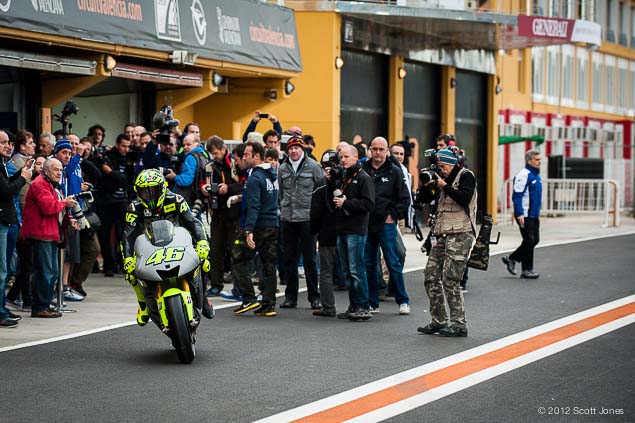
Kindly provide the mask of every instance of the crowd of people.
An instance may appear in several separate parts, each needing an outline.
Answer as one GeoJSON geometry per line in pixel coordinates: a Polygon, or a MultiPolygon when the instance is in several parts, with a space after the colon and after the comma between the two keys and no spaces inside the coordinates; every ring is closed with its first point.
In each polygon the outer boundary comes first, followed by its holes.
{"type": "MultiPolygon", "coordinates": [[[[240,302],[233,314],[253,312],[261,316],[276,316],[276,292],[278,283],[286,288],[279,309],[298,308],[299,277],[306,278],[309,305],[315,316],[365,321],[380,311],[380,301],[393,297],[400,315],[410,315],[410,301],[403,273],[405,250],[398,221],[413,226],[413,186],[405,164],[405,146],[376,136],[369,144],[342,142],[316,159],[313,155],[315,140],[296,126],[284,131],[276,116],[256,111],[240,143],[231,150],[222,138],[215,135],[203,142],[198,124],[189,122],[182,131],[177,127],[166,137],[133,123],[126,124],[110,146],[105,143],[107,130],[98,124],[90,127],[86,137],[60,132],[35,136],[24,129],[13,135],[0,130],[1,173],[0,178],[0,326],[15,327],[22,316],[13,312],[30,312],[33,318],[55,318],[61,315],[55,308],[55,290],[61,277],[64,301],[82,301],[87,295],[85,283],[91,273],[125,274],[139,300],[138,324],[148,323],[147,308],[134,276],[134,253],[130,247],[130,229],[139,219],[166,214],[178,205],[179,217],[204,222],[210,231],[192,230],[200,258],[212,262],[203,287],[206,297],[218,296],[240,302]],[[334,290],[349,290],[349,307],[338,314],[335,307],[334,290]],[[274,126],[263,134],[255,130],[263,118],[274,126]]],[[[474,221],[476,199],[474,175],[457,161],[458,152],[450,147],[439,149],[440,173],[433,183],[441,191],[432,258],[426,272],[426,288],[431,300],[432,323],[420,331],[448,336],[467,336],[460,283],[474,236],[468,222],[474,221]],[[450,305],[450,319],[445,315],[444,296],[450,305]],[[442,262],[449,256],[453,260],[449,265],[442,262]]]]}

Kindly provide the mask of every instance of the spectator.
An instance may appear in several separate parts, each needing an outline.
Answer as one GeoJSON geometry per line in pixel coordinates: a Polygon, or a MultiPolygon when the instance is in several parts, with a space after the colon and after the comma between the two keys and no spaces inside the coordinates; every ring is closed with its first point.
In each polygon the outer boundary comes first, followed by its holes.
{"type": "MultiPolygon", "coordinates": [[[[62,163],[63,167],[63,172],[60,185],[63,198],[73,195],[79,194],[82,190],[82,174],[80,164],[83,146],[79,142],[79,138],[73,134],[69,134],[67,138],[62,138],[57,141],[54,152],[54,157],[62,163]],[[76,153],[80,149],[79,154],[76,153]]],[[[80,263],[80,239],[79,228],[76,221],[73,218],[72,225],[67,225],[67,231],[65,235],[66,244],[65,253],[65,260],[62,272],[64,291],[64,299],[70,301],[81,301],[85,298],[69,286],[68,279],[73,266],[80,263]]]]}
{"type": "Polygon", "coordinates": [[[268,164],[264,163],[265,148],[257,143],[247,142],[244,155],[247,166],[253,170],[246,183],[246,193],[247,205],[245,211],[245,220],[240,235],[233,248],[232,254],[233,258],[232,271],[236,279],[237,284],[243,296],[243,303],[232,312],[238,315],[253,310],[258,316],[276,316],[275,303],[276,275],[275,271],[276,257],[276,244],[278,228],[278,185],[276,171],[268,164]],[[260,286],[262,294],[262,304],[256,297],[251,279],[251,268],[248,264],[252,261],[257,252],[262,262],[264,276],[260,286]]]}
{"type": "MultiPolygon", "coordinates": [[[[252,119],[246,129],[243,135],[243,142],[248,141],[248,136],[250,133],[255,131],[257,126],[261,119],[261,112],[258,110],[256,110],[252,119]]],[[[282,132],[282,128],[277,118],[272,114],[268,114],[267,118],[273,125],[273,131],[274,129],[280,138],[282,132]]]]}
{"type": "Polygon", "coordinates": [[[406,219],[406,225],[411,228],[413,227],[414,211],[412,199],[412,177],[408,170],[404,164],[405,154],[405,150],[402,144],[396,143],[390,147],[390,151],[391,155],[395,158],[398,163],[404,177],[404,182],[410,195],[410,203],[407,214],[406,219]]]}
{"type": "Polygon", "coordinates": [[[89,137],[92,141],[92,145],[97,148],[102,146],[105,139],[106,130],[99,124],[95,124],[88,129],[87,137],[89,137]]]}
{"type": "Polygon", "coordinates": [[[170,170],[175,173],[179,173],[181,164],[178,158],[177,151],[177,144],[175,136],[171,136],[168,144],[159,144],[155,138],[152,138],[150,142],[147,144],[142,156],[144,169],[159,168],[164,174],[170,170]]]}
{"type": "Polygon", "coordinates": [[[38,147],[39,153],[46,157],[52,156],[56,140],[56,139],[52,134],[48,133],[43,133],[39,136],[38,143],[38,147]]]}
{"type": "Polygon", "coordinates": [[[60,183],[62,179],[63,169],[62,163],[55,158],[45,161],[42,174],[35,178],[26,195],[24,215],[24,223],[20,234],[21,238],[28,240],[33,249],[34,267],[32,278],[32,290],[33,300],[31,316],[38,318],[52,318],[61,317],[61,313],[49,309],[54,290],[55,284],[59,277],[58,245],[66,228],[70,215],[67,209],[74,207],[78,203],[70,197],[63,198],[60,183]]]}
{"type": "Polygon", "coordinates": [[[205,177],[201,182],[200,192],[211,215],[211,223],[210,227],[211,243],[214,247],[211,253],[211,270],[208,274],[210,281],[210,290],[207,292],[208,296],[218,296],[223,290],[224,284],[223,273],[225,260],[227,255],[231,255],[232,247],[238,235],[240,215],[240,201],[230,202],[230,198],[241,194],[242,188],[236,168],[236,164],[221,138],[217,136],[213,136],[207,141],[206,148],[213,160],[205,166],[205,177]]]}
{"type": "Polygon", "coordinates": [[[267,148],[265,155],[265,159],[266,163],[270,164],[273,168],[277,169],[279,165],[279,151],[273,148],[267,148]]]}
{"type": "Polygon", "coordinates": [[[121,259],[120,255],[115,253],[110,235],[114,227],[115,236],[114,245],[119,245],[123,231],[124,217],[128,201],[128,189],[131,185],[132,176],[127,164],[127,159],[126,155],[130,148],[130,140],[126,134],[120,134],[117,138],[114,148],[102,156],[96,158],[95,162],[103,174],[99,186],[100,194],[95,199],[97,213],[102,225],[98,233],[103,261],[103,271],[105,277],[112,277],[121,259]]]}
{"type": "Polygon", "coordinates": [[[372,312],[377,312],[379,308],[379,297],[381,269],[378,260],[380,246],[394,286],[395,300],[399,306],[399,314],[404,315],[410,314],[409,298],[406,290],[403,272],[403,262],[398,251],[397,242],[398,233],[397,224],[398,220],[406,217],[410,203],[410,195],[406,185],[403,180],[403,173],[392,161],[388,159],[389,153],[387,140],[381,137],[376,137],[371,143],[371,160],[366,161],[363,166],[365,171],[372,179],[374,187],[374,207],[370,215],[365,254],[366,269],[369,291],[369,302],[372,312]]]}
{"type": "Polygon", "coordinates": [[[287,155],[282,151],[280,135],[276,130],[272,129],[263,134],[263,138],[265,143],[265,147],[268,149],[275,149],[278,154],[278,162],[282,162],[287,155]]]}
{"type": "Polygon", "coordinates": [[[9,145],[9,135],[4,131],[0,129],[0,154],[1,158],[0,163],[0,327],[8,328],[17,326],[20,316],[14,314],[5,307],[6,280],[7,278],[7,238],[10,227],[18,223],[18,219],[14,201],[14,196],[18,194],[23,185],[31,178],[32,172],[30,168],[23,166],[21,171],[15,173],[10,179],[6,170],[5,163],[10,157],[12,150],[9,145]]]}
{"type": "Polygon", "coordinates": [[[313,154],[312,154],[315,147],[316,146],[315,141],[313,136],[309,134],[306,134],[302,136],[304,149],[307,155],[311,158],[317,162],[317,160],[313,154]]]}
{"type": "Polygon", "coordinates": [[[145,127],[139,125],[134,128],[133,133],[131,140],[131,144],[130,149],[135,150],[139,151],[141,135],[146,132],[146,131],[145,127]]]}
{"type": "MultiPolygon", "coordinates": [[[[31,312],[32,297],[31,290],[31,277],[33,269],[33,264],[32,249],[27,240],[19,239],[16,246],[18,262],[15,282],[7,294],[7,304],[11,305],[15,310],[23,312],[31,312]]],[[[31,183],[42,171],[43,165],[46,159],[42,156],[36,156],[32,176],[22,188],[20,191],[20,196],[19,200],[20,206],[20,210],[24,210],[26,195],[31,183]]]]}
{"type": "Polygon", "coordinates": [[[200,145],[200,139],[198,135],[190,134],[183,139],[183,148],[185,155],[184,161],[181,169],[181,173],[177,174],[172,171],[165,176],[166,180],[173,181],[175,185],[174,192],[181,195],[191,208],[198,195],[197,192],[204,175],[206,165],[208,161],[203,149],[200,145]]]}
{"type": "Polygon", "coordinates": [[[337,246],[343,271],[349,287],[349,307],[345,312],[337,315],[338,319],[349,319],[355,321],[371,319],[368,297],[368,286],[364,258],[364,253],[368,229],[369,215],[374,206],[374,190],[372,181],[358,162],[357,150],[353,145],[342,146],[340,153],[340,160],[344,171],[343,180],[336,180],[328,174],[327,189],[336,208],[336,218],[335,223],[337,235],[337,246]]]}
{"type": "Polygon", "coordinates": [[[290,138],[287,144],[288,157],[279,167],[281,206],[280,214],[284,254],[286,265],[287,283],[284,302],[279,306],[283,308],[293,308],[297,307],[299,283],[298,276],[298,269],[299,251],[303,257],[309,301],[312,309],[317,310],[321,308],[318,286],[318,281],[315,257],[315,243],[310,230],[310,218],[311,196],[316,184],[324,175],[322,168],[316,161],[305,155],[301,137],[290,138]]]}
{"type": "MultiPolygon", "coordinates": [[[[311,234],[318,234],[319,252],[319,283],[321,302],[321,309],[313,311],[313,315],[317,316],[332,317],[336,316],[336,311],[333,287],[333,282],[337,261],[337,234],[334,222],[336,221],[335,210],[332,200],[332,194],[328,193],[326,175],[317,183],[312,195],[310,216],[311,234]]],[[[326,150],[323,155],[321,165],[326,173],[330,172],[331,168],[339,166],[339,157],[337,152],[333,150],[326,150]]]]}
{"type": "Polygon", "coordinates": [[[130,122],[126,124],[124,128],[123,133],[128,136],[130,140],[132,140],[134,135],[134,130],[137,125],[133,122],[130,122]]]}
{"type": "Polygon", "coordinates": [[[440,191],[437,203],[437,219],[432,231],[432,248],[425,271],[424,283],[430,302],[431,323],[416,330],[429,335],[436,333],[448,337],[466,337],[468,333],[465,317],[464,301],[460,284],[475,237],[473,227],[476,216],[477,193],[475,176],[470,170],[457,166],[458,159],[452,150],[446,148],[438,151],[437,157],[441,175],[424,186],[430,188],[435,187],[440,191]],[[448,315],[445,306],[446,300],[449,308],[450,325],[447,325],[448,315]]]}
{"type": "Polygon", "coordinates": [[[536,279],[540,275],[534,271],[534,250],[539,241],[540,215],[542,196],[542,184],[540,174],[541,154],[536,150],[530,150],[525,153],[526,166],[514,177],[514,185],[512,198],[514,206],[514,216],[518,224],[522,238],[522,243],[510,256],[503,256],[502,260],[510,274],[516,275],[515,267],[517,262],[521,263],[522,269],[521,278],[536,279]]]}

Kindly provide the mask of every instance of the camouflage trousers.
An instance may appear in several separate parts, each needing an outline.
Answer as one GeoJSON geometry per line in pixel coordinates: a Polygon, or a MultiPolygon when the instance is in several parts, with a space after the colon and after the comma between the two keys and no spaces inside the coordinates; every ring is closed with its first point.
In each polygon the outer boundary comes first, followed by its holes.
{"type": "Polygon", "coordinates": [[[430,301],[430,312],[433,324],[446,325],[448,320],[448,315],[445,304],[446,300],[448,305],[451,325],[461,328],[466,328],[464,302],[463,295],[460,288],[460,284],[467,264],[468,257],[474,241],[474,236],[470,233],[462,233],[458,234],[450,234],[437,238],[437,245],[432,247],[425,271],[424,285],[430,301]]]}
{"type": "Polygon", "coordinates": [[[276,275],[278,227],[256,227],[253,232],[253,238],[256,246],[254,250],[247,246],[244,232],[240,233],[233,246],[232,253],[232,273],[235,277],[236,283],[243,297],[243,302],[247,302],[257,299],[251,279],[252,268],[251,263],[256,253],[260,256],[263,269],[263,279],[260,285],[260,289],[262,294],[262,304],[265,306],[275,306],[275,293],[277,282],[276,275]]]}

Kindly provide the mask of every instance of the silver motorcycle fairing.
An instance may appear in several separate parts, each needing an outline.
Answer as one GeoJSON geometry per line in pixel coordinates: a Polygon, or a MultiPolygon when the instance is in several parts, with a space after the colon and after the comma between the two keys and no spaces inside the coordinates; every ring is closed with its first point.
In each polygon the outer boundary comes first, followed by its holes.
{"type": "Polygon", "coordinates": [[[186,229],[181,227],[174,227],[174,235],[170,243],[161,242],[162,246],[153,245],[145,234],[139,235],[135,241],[134,249],[136,258],[135,277],[147,282],[161,282],[168,277],[184,277],[196,269],[200,265],[200,260],[193,246],[192,237],[186,229]]]}

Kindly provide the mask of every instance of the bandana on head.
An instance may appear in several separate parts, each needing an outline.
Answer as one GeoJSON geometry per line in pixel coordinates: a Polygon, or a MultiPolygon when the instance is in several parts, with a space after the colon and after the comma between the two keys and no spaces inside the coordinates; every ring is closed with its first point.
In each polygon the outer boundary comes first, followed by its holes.
{"type": "Polygon", "coordinates": [[[437,157],[439,162],[445,164],[456,165],[458,160],[457,157],[451,149],[447,148],[443,148],[437,152],[437,157]]]}

